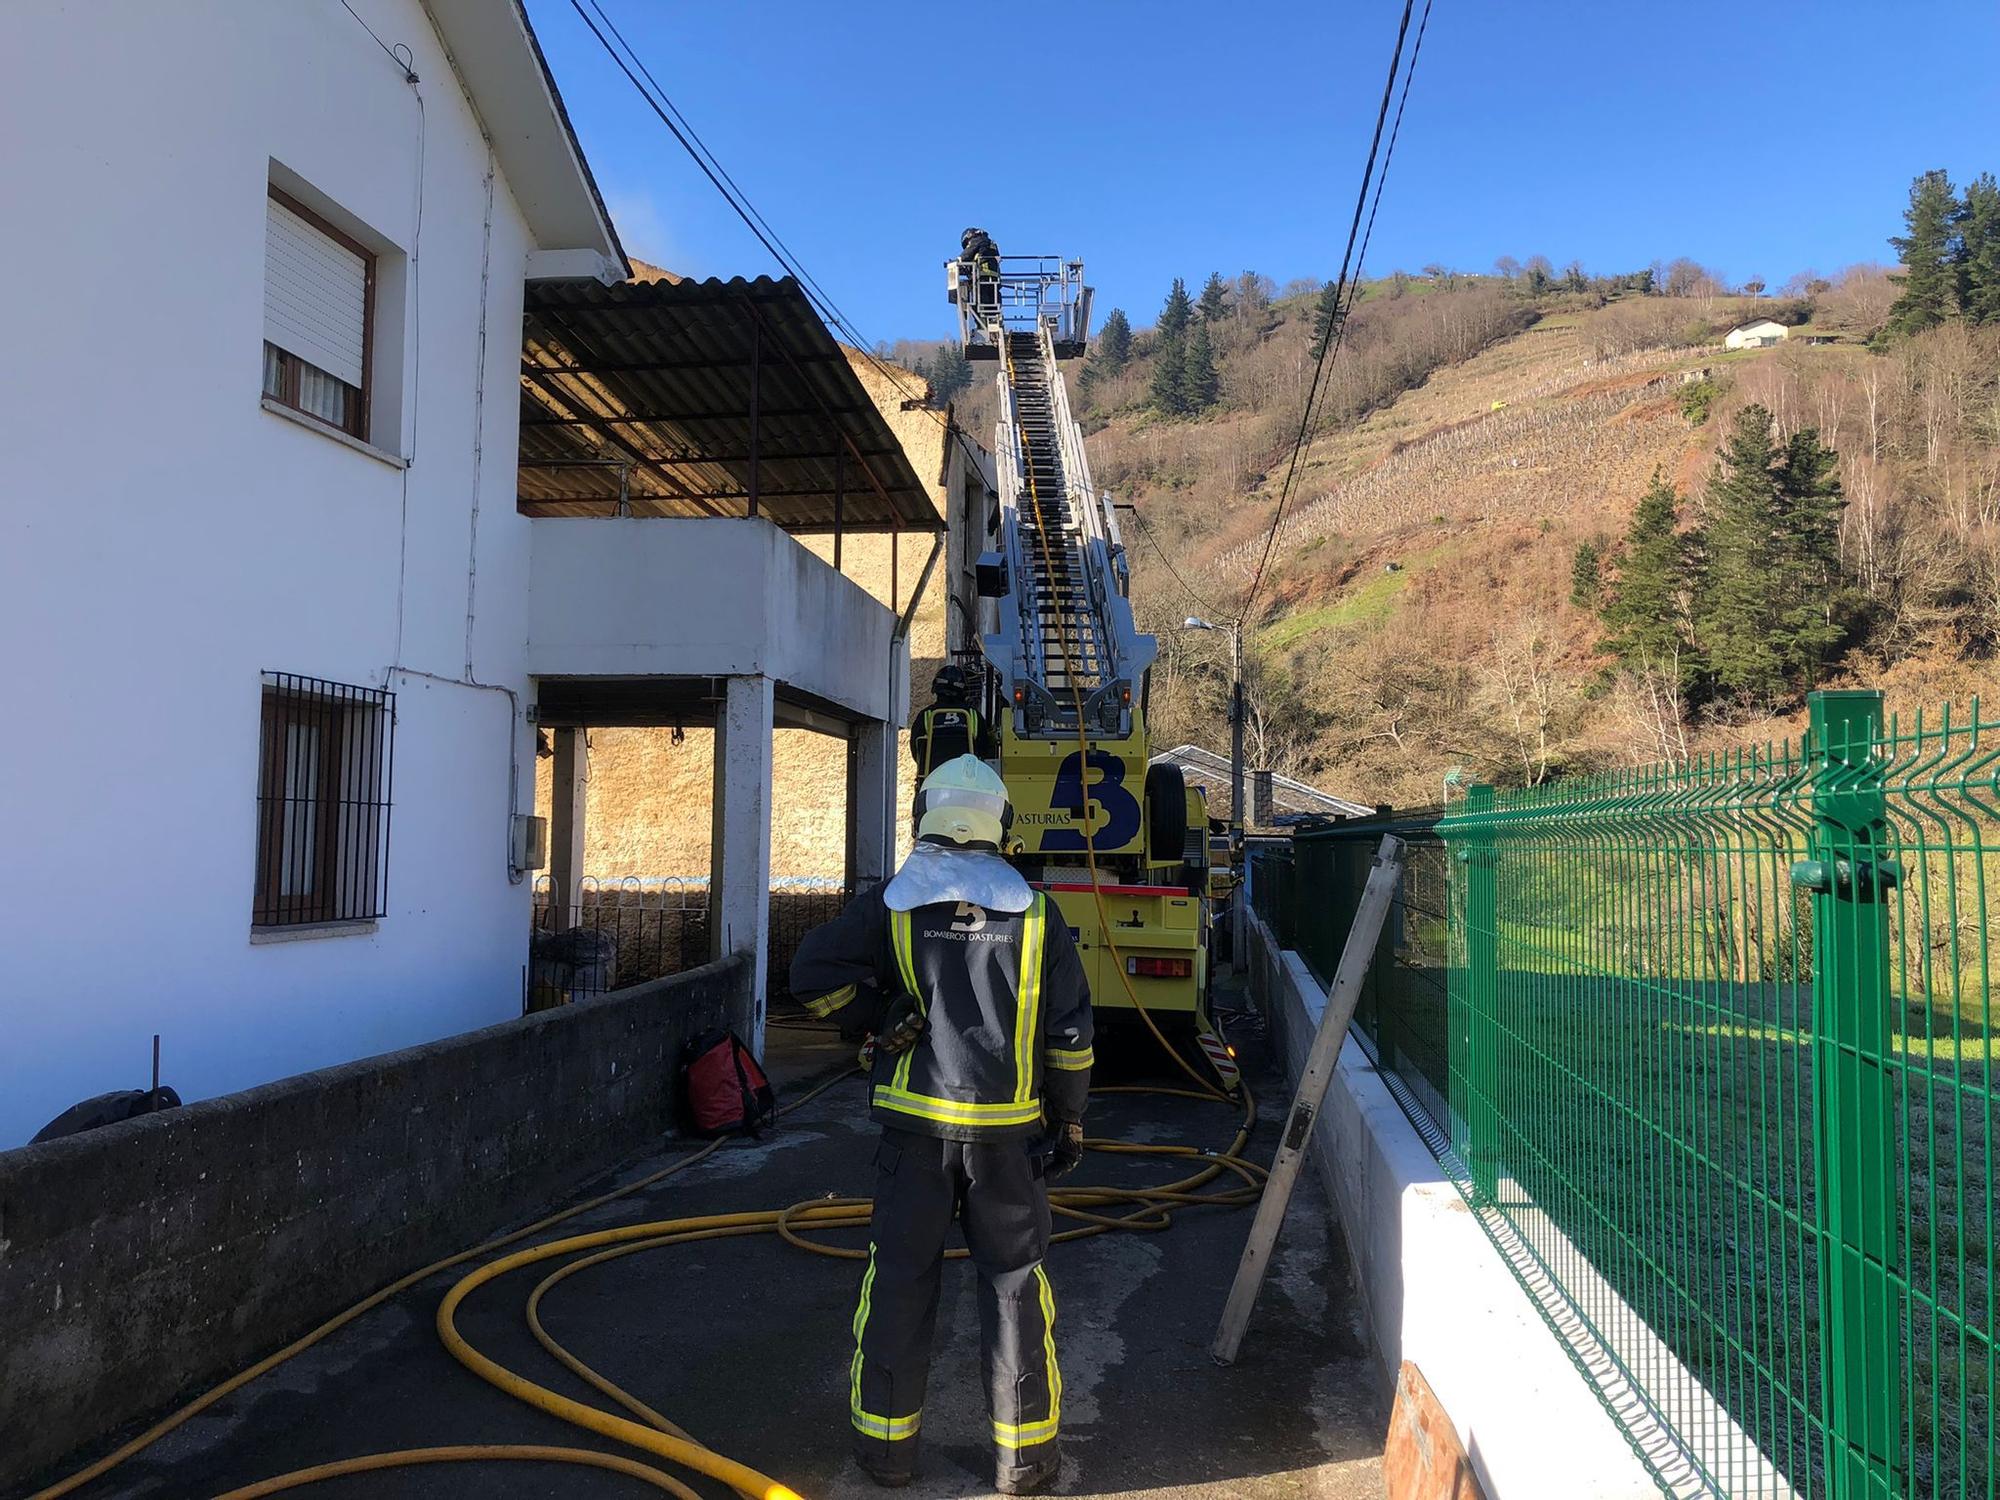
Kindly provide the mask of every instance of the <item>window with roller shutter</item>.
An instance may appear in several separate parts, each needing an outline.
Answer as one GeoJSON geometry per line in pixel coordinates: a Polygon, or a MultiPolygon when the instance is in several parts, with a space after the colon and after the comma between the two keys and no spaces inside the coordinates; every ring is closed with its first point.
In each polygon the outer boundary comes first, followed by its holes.
{"type": "Polygon", "coordinates": [[[272,187],[267,204],[263,395],[359,439],[367,440],[375,258],[372,252],[281,191],[272,187]]]}

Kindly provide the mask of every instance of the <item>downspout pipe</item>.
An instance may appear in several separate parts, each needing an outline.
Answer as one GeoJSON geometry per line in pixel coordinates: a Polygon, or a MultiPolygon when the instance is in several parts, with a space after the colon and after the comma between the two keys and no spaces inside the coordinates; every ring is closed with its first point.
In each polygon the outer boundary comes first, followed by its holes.
{"type": "MultiPolygon", "coordinates": [[[[916,611],[946,543],[948,531],[941,526],[933,532],[933,544],[907,603],[903,608],[892,632],[888,669],[888,702],[894,711],[898,644],[906,647],[916,611]]],[[[897,845],[896,830],[896,785],[898,756],[893,749],[884,759],[882,797],[884,824],[882,831],[886,866],[893,869],[897,845]]]]}

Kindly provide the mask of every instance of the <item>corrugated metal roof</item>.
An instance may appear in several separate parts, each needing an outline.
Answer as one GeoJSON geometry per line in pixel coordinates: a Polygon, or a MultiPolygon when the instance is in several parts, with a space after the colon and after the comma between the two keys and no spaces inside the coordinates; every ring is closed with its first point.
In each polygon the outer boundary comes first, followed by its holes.
{"type": "MultiPolygon", "coordinates": [[[[1294,814],[1354,817],[1372,815],[1377,809],[1323,791],[1308,784],[1274,773],[1272,777],[1272,810],[1282,822],[1285,815],[1294,814]]],[[[1230,758],[1192,744],[1184,744],[1152,756],[1152,763],[1170,762],[1179,765],[1192,781],[1198,779],[1210,787],[1210,815],[1224,815],[1230,796],[1230,758]]],[[[1246,784],[1253,774],[1246,771],[1246,784]]]]}
{"type": "Polygon", "coordinates": [[[543,283],[527,287],[523,337],[519,508],[536,516],[603,516],[621,512],[644,516],[745,516],[755,496],[756,512],[789,531],[942,529],[935,502],[845,356],[794,279],[543,283]]]}

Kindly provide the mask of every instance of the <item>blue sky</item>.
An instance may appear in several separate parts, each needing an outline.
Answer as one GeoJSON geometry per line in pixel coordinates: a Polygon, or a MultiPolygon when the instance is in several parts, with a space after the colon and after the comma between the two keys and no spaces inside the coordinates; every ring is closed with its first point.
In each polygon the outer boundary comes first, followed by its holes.
{"type": "MultiPolygon", "coordinates": [[[[870,340],[940,336],[950,327],[940,264],[968,223],[988,227],[1004,250],[1084,257],[1102,309],[1121,304],[1149,324],[1172,277],[1254,269],[1279,279],[1334,274],[1400,7],[1389,0],[1280,0],[1231,8],[1188,0],[1089,0],[1048,10],[1046,30],[1001,39],[1002,77],[979,59],[964,21],[1029,13],[901,0],[759,0],[750,4],[601,0],[668,92],[808,268],[870,340]]],[[[1367,265],[1374,274],[1436,261],[1470,270],[1537,253],[1610,272],[1689,254],[1738,281],[1887,258],[1911,176],[1935,166],[1963,178],[2000,165],[2000,5],[1988,0],[1757,0],[1706,9],[1601,0],[1437,0],[1367,265]]],[[[528,8],[629,251],[688,275],[776,273],[767,256],[616,70],[565,0],[528,0],[528,8]]]]}

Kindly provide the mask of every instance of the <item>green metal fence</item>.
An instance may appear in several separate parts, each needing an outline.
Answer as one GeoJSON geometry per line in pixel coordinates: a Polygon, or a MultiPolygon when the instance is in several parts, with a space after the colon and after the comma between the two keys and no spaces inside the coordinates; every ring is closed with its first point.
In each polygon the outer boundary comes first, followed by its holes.
{"type": "Polygon", "coordinates": [[[1810,731],[1797,743],[1515,792],[1478,787],[1438,826],[1450,852],[1449,1142],[1473,1206],[1559,1325],[1595,1346],[1612,1404],[1667,1488],[1733,1496],[1794,1494],[1849,1499],[1995,1496],[1995,1136],[2000,1133],[1992,994],[1994,884],[2000,874],[2000,718],[1972,711],[1884,724],[1878,694],[1829,692],[1812,698],[1810,731]]]}
{"type": "Polygon", "coordinates": [[[1353,1027],[1384,1074],[1393,1081],[1405,1106],[1444,1127],[1448,1086],[1447,919],[1447,862],[1433,811],[1385,812],[1378,816],[1328,821],[1301,829],[1284,847],[1252,852],[1264,860],[1268,878],[1260,885],[1253,867],[1252,889],[1258,909],[1282,945],[1296,951],[1322,985],[1330,985],[1383,834],[1394,833],[1405,841],[1405,869],[1357,1003],[1353,1027]]]}

